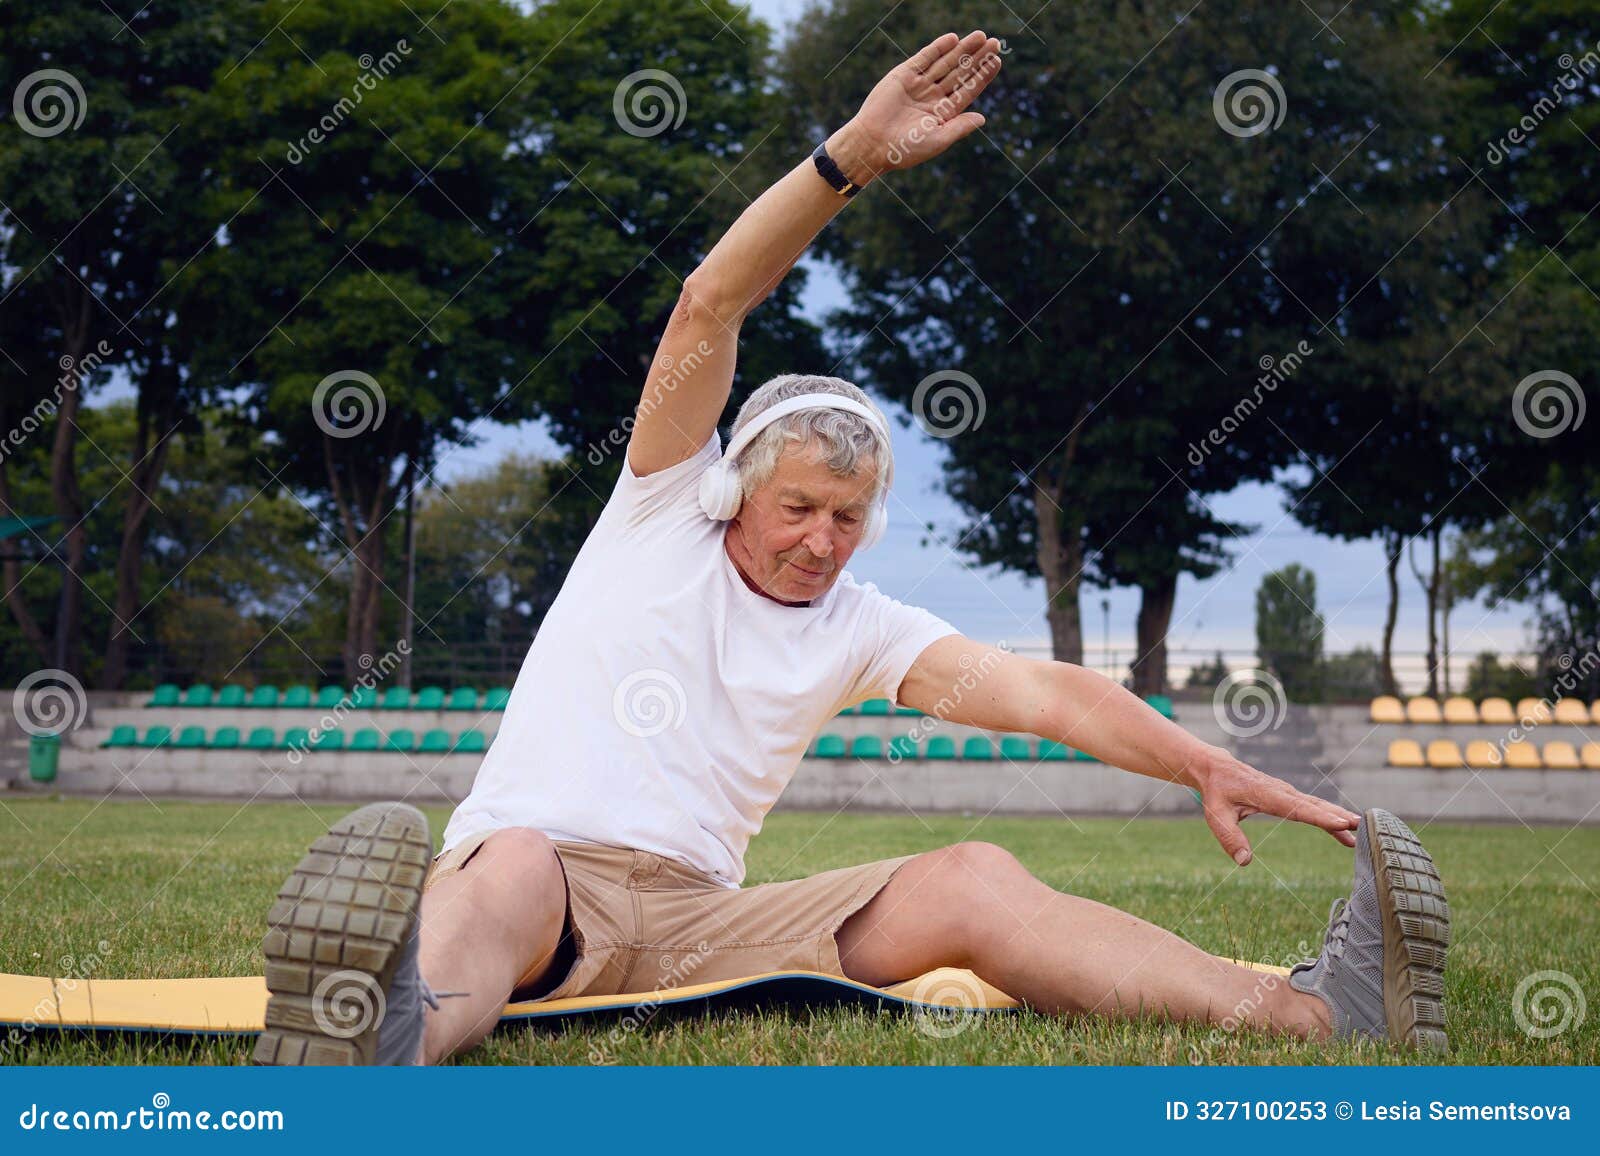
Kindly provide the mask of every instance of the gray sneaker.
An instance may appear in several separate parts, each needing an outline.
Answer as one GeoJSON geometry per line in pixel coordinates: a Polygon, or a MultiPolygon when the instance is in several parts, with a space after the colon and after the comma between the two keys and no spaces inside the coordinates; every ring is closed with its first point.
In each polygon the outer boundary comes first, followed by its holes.
{"type": "Polygon", "coordinates": [[[1439,1051],[1448,1050],[1443,1001],[1443,977],[1450,934],[1449,910],[1435,863],[1408,827],[1388,810],[1366,810],[1356,838],[1354,880],[1350,898],[1334,900],[1320,957],[1293,967],[1288,980],[1293,989],[1317,994],[1328,1004],[1336,1038],[1359,1034],[1439,1051]]]}
{"type": "Polygon", "coordinates": [[[424,1005],[439,1006],[418,971],[418,910],[432,848],[427,819],[413,807],[395,802],[366,805],[342,818],[314,842],[282,886],[268,916],[269,929],[263,941],[269,999],[254,1058],[259,1065],[409,1064],[414,1063],[424,1031],[424,1005]]]}

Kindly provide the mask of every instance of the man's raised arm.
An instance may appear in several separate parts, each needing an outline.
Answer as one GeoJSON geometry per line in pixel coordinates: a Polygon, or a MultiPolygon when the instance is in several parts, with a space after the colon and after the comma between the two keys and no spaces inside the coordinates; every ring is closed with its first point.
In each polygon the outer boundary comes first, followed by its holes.
{"type": "MultiPolygon", "coordinates": [[[[772,292],[847,198],[820,175],[809,155],[746,209],[685,283],[644,385],[628,449],[628,461],[636,476],[648,475],[687,459],[708,440],[729,398],[736,360],[738,334],[745,316],[772,292]]],[[[976,30],[963,38],[948,32],[887,73],[873,89],[854,118],[828,137],[825,150],[851,184],[863,187],[887,170],[908,168],[938,155],[983,124],[982,116],[966,109],[1000,69],[999,42],[976,30]]]]}

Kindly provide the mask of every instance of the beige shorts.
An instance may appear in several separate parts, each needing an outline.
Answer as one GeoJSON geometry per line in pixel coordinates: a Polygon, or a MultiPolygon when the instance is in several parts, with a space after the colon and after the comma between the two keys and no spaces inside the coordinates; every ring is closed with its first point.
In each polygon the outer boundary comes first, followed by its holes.
{"type": "MultiPolygon", "coordinates": [[[[846,919],[873,898],[910,856],[881,860],[797,879],[732,889],[680,862],[649,852],[595,844],[555,841],[554,845],[566,876],[568,905],[562,944],[551,964],[531,963],[514,991],[517,999],[548,999],[651,991],[743,977],[776,970],[801,970],[843,975],[835,934],[846,919]]],[[[436,857],[423,889],[465,868],[492,832],[469,839],[436,857]]]]}

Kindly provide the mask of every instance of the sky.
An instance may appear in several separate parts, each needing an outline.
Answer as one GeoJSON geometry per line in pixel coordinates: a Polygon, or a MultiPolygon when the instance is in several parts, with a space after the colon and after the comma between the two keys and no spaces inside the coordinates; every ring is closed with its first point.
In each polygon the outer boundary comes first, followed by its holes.
{"type": "MultiPolygon", "coordinates": [[[[1234,669],[1253,665],[1255,593],[1264,574],[1296,561],[1317,575],[1318,608],[1326,620],[1325,650],[1333,654],[1363,645],[1378,648],[1387,603],[1382,551],[1375,541],[1343,543],[1315,536],[1293,521],[1279,487],[1251,483],[1210,502],[1217,517],[1257,527],[1233,543],[1234,562],[1219,575],[1201,582],[1185,576],[1180,582],[1168,643],[1174,675],[1179,681],[1188,665],[1222,648],[1234,669]]],[[[941,541],[951,541],[965,517],[940,488],[943,444],[901,421],[905,411],[890,405],[897,475],[887,536],[875,549],[858,554],[847,567],[858,580],[872,582],[894,598],[924,606],[979,641],[1003,642],[1024,653],[1048,653],[1042,582],[976,566],[944,544],[923,544],[925,523],[934,523],[941,541]]],[[[1087,664],[1121,675],[1132,652],[1138,592],[1130,589],[1097,590],[1085,586],[1082,601],[1087,664]]],[[[1458,681],[1470,656],[1486,648],[1516,654],[1526,649],[1528,611],[1520,606],[1477,603],[1457,607],[1449,625],[1458,681]]],[[[444,483],[487,468],[511,450],[556,455],[560,449],[538,424],[480,426],[478,444],[441,453],[438,479],[444,483]]],[[[1415,690],[1426,644],[1425,605],[1421,587],[1404,566],[1396,644],[1398,675],[1415,690]]],[[[824,266],[813,265],[802,307],[816,321],[844,300],[824,266]]],[[[750,10],[782,31],[803,12],[804,0],[752,0],[750,10]]],[[[129,396],[125,382],[115,381],[95,402],[129,396]]],[[[796,372],[828,367],[794,366],[796,372]]]]}

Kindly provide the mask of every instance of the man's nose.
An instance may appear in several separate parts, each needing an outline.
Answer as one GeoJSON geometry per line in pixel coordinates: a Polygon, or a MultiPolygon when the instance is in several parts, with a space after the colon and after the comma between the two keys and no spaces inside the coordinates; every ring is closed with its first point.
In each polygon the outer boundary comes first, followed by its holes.
{"type": "Polygon", "coordinates": [[[832,556],[834,546],[831,520],[819,525],[806,536],[803,541],[808,551],[814,556],[820,559],[825,559],[832,556]]]}

